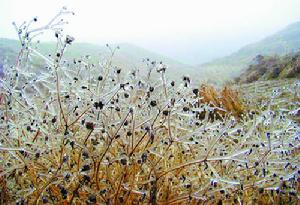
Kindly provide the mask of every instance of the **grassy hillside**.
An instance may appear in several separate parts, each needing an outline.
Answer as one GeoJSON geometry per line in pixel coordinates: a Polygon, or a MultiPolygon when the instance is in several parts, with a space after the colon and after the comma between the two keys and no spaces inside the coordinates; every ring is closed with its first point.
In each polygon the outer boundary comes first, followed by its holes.
{"type": "Polygon", "coordinates": [[[300,54],[298,51],[297,53],[284,56],[285,57],[271,56],[264,56],[260,55],[255,58],[255,62],[248,67],[247,70],[242,73],[236,80],[237,82],[244,83],[250,83],[259,80],[266,80],[286,78],[300,78],[300,54]]]}
{"type": "MultiPolygon", "coordinates": [[[[146,65],[143,61],[143,59],[148,58],[152,61],[162,62],[170,67],[167,71],[171,77],[178,78],[188,73],[188,74],[192,75],[196,73],[195,68],[189,65],[186,65],[173,59],[164,56],[134,45],[126,43],[123,43],[118,45],[121,48],[115,53],[113,60],[113,65],[123,68],[128,71],[129,70],[138,68],[142,71],[146,69],[146,65]]],[[[102,59],[106,59],[110,54],[110,52],[106,45],[103,46],[95,44],[87,43],[75,43],[66,51],[65,56],[68,59],[79,58],[84,55],[88,55],[91,57],[91,61],[95,63],[102,59]]],[[[10,63],[14,63],[18,52],[20,48],[19,42],[16,40],[0,38],[0,63],[6,60],[10,63]]],[[[40,44],[39,43],[38,48],[40,52],[46,55],[55,54],[55,43],[51,42],[44,42],[40,44]]],[[[112,47],[116,47],[117,45],[112,45],[112,47]]]]}
{"type": "Polygon", "coordinates": [[[246,68],[254,57],[260,54],[263,55],[280,55],[280,56],[299,51],[300,47],[300,22],[297,22],[288,26],[282,30],[256,43],[248,45],[242,48],[236,52],[229,56],[223,58],[217,59],[211,62],[201,65],[204,73],[211,78],[212,74],[217,80],[224,80],[229,79],[233,76],[238,76],[242,70],[246,68]]]}

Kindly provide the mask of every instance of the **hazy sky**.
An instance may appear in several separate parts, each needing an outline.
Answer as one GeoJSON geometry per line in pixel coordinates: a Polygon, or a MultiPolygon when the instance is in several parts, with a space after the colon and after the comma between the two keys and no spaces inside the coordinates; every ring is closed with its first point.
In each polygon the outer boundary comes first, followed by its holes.
{"type": "Polygon", "coordinates": [[[281,29],[287,25],[300,20],[300,0],[148,0],[65,0],[0,0],[0,37],[17,38],[11,23],[13,21],[20,23],[35,16],[39,16],[39,22],[45,22],[55,15],[62,6],[66,6],[75,12],[75,16],[69,18],[70,24],[65,28],[66,32],[74,36],[78,42],[93,42],[101,44],[108,42],[120,43],[129,42],[187,63],[195,64],[205,62],[217,57],[227,55],[244,45],[261,39],[281,29]]]}

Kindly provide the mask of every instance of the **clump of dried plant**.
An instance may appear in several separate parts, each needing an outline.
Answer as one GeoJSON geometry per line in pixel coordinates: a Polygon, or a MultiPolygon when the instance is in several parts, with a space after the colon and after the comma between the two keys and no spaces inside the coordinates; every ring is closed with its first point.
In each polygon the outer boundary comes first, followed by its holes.
{"type": "Polygon", "coordinates": [[[166,66],[161,62],[147,60],[149,70],[145,76],[136,71],[128,72],[113,66],[113,55],[117,48],[108,46],[112,54],[107,61],[97,64],[90,64],[86,58],[75,59],[71,62],[64,58],[64,52],[72,43],[74,39],[56,30],[56,19],[69,12],[64,8],[47,26],[29,31],[30,23],[17,27],[22,47],[16,66],[6,67],[1,89],[3,101],[0,106],[1,123],[0,153],[0,179],[6,182],[0,186],[10,196],[0,200],[15,201],[19,204],[197,204],[201,203],[210,204],[221,203],[240,204],[259,203],[264,204],[295,203],[299,200],[300,178],[300,144],[299,125],[288,118],[286,110],[274,109],[275,95],[257,105],[259,112],[251,116],[246,112],[239,122],[237,117],[243,109],[236,94],[228,88],[223,89],[220,100],[213,88],[207,86],[200,89],[192,89],[190,77],[184,77],[182,82],[170,82],[165,75],[166,66]],[[54,53],[54,58],[40,54],[33,46],[33,35],[45,29],[54,30],[57,41],[57,49],[54,53]],[[37,73],[31,71],[31,56],[38,56],[44,60],[46,66],[37,73]],[[221,109],[221,119],[210,120],[209,113],[215,109],[221,109]],[[157,73],[160,78],[151,78],[153,72],[157,73]],[[204,112],[204,117],[199,116],[204,112]]]}
{"type": "MultiPolygon", "coordinates": [[[[216,88],[214,86],[206,84],[202,84],[200,88],[199,93],[200,97],[199,99],[200,103],[204,104],[208,104],[213,108],[214,108],[209,114],[209,118],[212,120],[216,119],[221,120],[223,120],[225,116],[229,114],[233,116],[238,120],[244,115],[242,114],[246,114],[248,110],[246,109],[244,104],[241,100],[241,98],[238,92],[232,88],[228,86],[223,87],[221,91],[218,92],[216,88]]],[[[202,120],[205,115],[205,112],[201,112],[202,120]]]]}

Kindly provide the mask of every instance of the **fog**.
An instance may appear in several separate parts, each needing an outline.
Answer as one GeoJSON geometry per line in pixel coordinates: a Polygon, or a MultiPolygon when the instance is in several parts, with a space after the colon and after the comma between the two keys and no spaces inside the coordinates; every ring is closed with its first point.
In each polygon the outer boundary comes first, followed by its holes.
{"type": "Polygon", "coordinates": [[[128,42],[175,59],[188,64],[199,64],[227,55],[245,45],[259,40],[281,29],[289,24],[300,20],[300,0],[223,0],[187,0],[183,1],[171,0],[153,0],[149,1],[139,0],[106,0],[69,0],[65,1],[59,0],[28,0],[24,1],[12,0],[0,0],[0,37],[17,38],[11,22],[15,21],[19,24],[38,15],[38,22],[46,22],[55,15],[62,6],[66,6],[71,10],[75,12],[75,16],[67,17],[70,23],[65,28],[65,32],[74,36],[77,42],[90,42],[99,44],[128,42]]]}

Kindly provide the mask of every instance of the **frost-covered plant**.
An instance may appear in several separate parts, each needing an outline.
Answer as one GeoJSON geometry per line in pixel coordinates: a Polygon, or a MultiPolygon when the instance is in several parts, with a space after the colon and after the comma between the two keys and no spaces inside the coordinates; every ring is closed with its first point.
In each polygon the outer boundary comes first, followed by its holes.
{"type": "MultiPolygon", "coordinates": [[[[53,59],[43,55],[32,47],[32,40],[25,39],[21,32],[20,43],[27,45],[21,51],[16,65],[6,70],[1,89],[3,97],[0,107],[1,122],[0,147],[0,176],[2,204],[15,201],[19,204],[161,204],[191,204],[224,202],[237,204],[295,202],[299,200],[300,173],[299,160],[300,146],[299,125],[288,118],[286,110],[274,109],[275,96],[257,105],[257,113],[247,113],[238,121],[228,113],[220,120],[209,120],[209,112],[217,108],[208,103],[200,103],[201,96],[190,85],[190,78],[185,76],[181,82],[169,81],[165,75],[166,65],[150,60],[149,71],[145,76],[136,71],[129,72],[113,66],[113,55],[116,50],[110,47],[112,55],[109,60],[96,65],[89,63],[88,59],[76,59],[71,62],[64,58],[64,52],[74,39],[68,36],[57,35],[58,46],[53,59]],[[38,73],[30,71],[30,58],[33,54],[42,58],[47,66],[38,73]],[[152,78],[152,72],[157,72],[161,79],[152,78]],[[202,112],[206,113],[203,119],[198,116],[202,112]]],[[[53,26],[46,26],[34,31],[41,31],[53,26]]]]}
{"type": "MultiPolygon", "coordinates": [[[[57,44],[57,50],[63,50],[64,44],[70,44],[74,40],[73,37],[67,36],[64,43],[61,40],[61,34],[63,30],[63,26],[69,23],[63,19],[63,16],[70,14],[74,14],[74,12],[68,11],[66,7],[63,7],[48,23],[42,26],[34,28],[31,27],[39,20],[35,17],[29,21],[25,21],[19,26],[13,21],[13,25],[18,35],[19,40],[21,47],[17,60],[16,65],[17,69],[18,68],[26,65],[20,65],[21,62],[27,63],[29,59],[27,58],[37,55],[42,58],[49,63],[52,62],[48,58],[42,55],[37,51],[35,50],[34,41],[37,37],[41,35],[46,31],[51,31],[55,32],[55,37],[58,39],[57,44]]],[[[35,42],[39,44],[39,41],[35,42]]]]}

